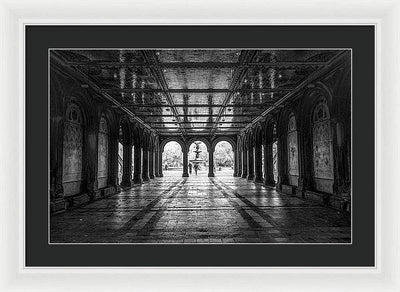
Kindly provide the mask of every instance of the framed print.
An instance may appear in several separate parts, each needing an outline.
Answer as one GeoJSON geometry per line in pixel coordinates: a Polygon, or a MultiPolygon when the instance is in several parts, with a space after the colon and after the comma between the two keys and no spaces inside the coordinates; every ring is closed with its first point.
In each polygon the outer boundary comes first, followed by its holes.
{"type": "MultiPolygon", "coordinates": [[[[382,46],[393,49],[398,45],[391,36],[398,5],[393,2],[390,17],[386,17],[390,4],[370,12],[373,20],[320,22],[217,22],[201,20],[192,22],[128,21],[31,21],[11,13],[17,4],[5,8],[6,44],[17,44],[19,51],[8,51],[6,80],[15,80],[3,86],[7,97],[11,91],[19,92],[18,101],[8,98],[6,104],[16,111],[17,124],[10,125],[11,111],[3,114],[11,137],[17,133],[18,167],[10,161],[13,155],[3,160],[16,180],[19,199],[15,202],[5,195],[3,206],[9,206],[3,221],[17,220],[15,224],[5,225],[4,265],[9,265],[4,282],[7,289],[44,289],[70,275],[76,282],[58,286],[82,289],[91,282],[98,290],[110,288],[114,276],[120,289],[210,290],[223,291],[264,290],[266,280],[272,289],[308,289],[325,282],[323,290],[352,288],[364,289],[360,282],[368,280],[371,285],[366,289],[384,288],[389,291],[397,289],[396,270],[394,237],[396,224],[394,206],[396,200],[391,192],[382,201],[381,193],[394,185],[396,165],[390,174],[381,145],[391,136],[389,127],[382,129],[383,122],[396,125],[394,107],[389,106],[395,93],[394,66],[383,53],[382,46]],[[13,238],[19,242],[18,248],[9,244],[13,238]],[[20,67],[12,66],[16,59],[20,67]]],[[[340,5],[326,4],[325,8],[336,11],[340,5]]],[[[5,144],[3,153],[10,153],[5,144]]]]}
{"type": "MultiPolygon", "coordinates": [[[[26,26],[27,101],[39,101],[28,96],[39,84],[39,67],[28,65],[41,55],[46,58],[47,99],[49,138],[48,160],[47,199],[48,217],[43,226],[49,226],[46,236],[42,240],[35,226],[40,217],[34,208],[27,212],[26,245],[41,247],[26,249],[26,265],[38,266],[47,259],[41,253],[54,253],[44,265],[91,266],[100,249],[108,254],[129,253],[130,257],[117,256],[108,264],[105,259],[100,265],[128,266],[374,266],[375,257],[374,248],[373,135],[360,137],[360,143],[354,143],[354,126],[372,123],[373,110],[374,74],[374,26],[368,26],[179,26],[26,26]],[[362,156],[363,167],[355,175],[352,170],[357,162],[353,157],[355,152],[362,156]],[[108,43],[91,46],[97,34],[108,43]],[[371,177],[359,187],[353,180],[358,177],[371,177]],[[363,205],[353,206],[358,193],[363,195],[363,205]],[[69,37],[86,41],[67,46],[69,37]],[[365,229],[355,227],[359,219],[370,227],[365,229]],[[154,44],[162,35],[168,39],[167,43],[154,44]],[[134,43],[128,42],[124,35],[136,35],[134,43]],[[358,105],[357,95],[353,92],[360,92],[363,104],[358,105]],[[288,256],[302,249],[302,256],[288,256]],[[301,43],[292,38],[302,33],[301,43]],[[255,35],[268,35],[264,42],[255,35]],[[254,252],[259,257],[247,257],[254,252]],[[208,36],[209,42],[200,36],[208,36]],[[238,256],[231,258],[232,251],[238,256]]],[[[32,196],[28,193],[33,186],[27,188],[26,202],[28,211],[32,196]]],[[[46,149],[40,146],[27,149],[46,149]]]]}

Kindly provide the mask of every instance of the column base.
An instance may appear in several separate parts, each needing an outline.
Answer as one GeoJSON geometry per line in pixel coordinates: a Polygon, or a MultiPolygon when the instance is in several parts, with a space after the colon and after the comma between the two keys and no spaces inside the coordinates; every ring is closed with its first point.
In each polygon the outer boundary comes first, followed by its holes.
{"type": "Polygon", "coordinates": [[[130,180],[128,181],[122,181],[120,185],[122,189],[123,188],[128,188],[132,187],[132,181],[130,180]]]}
{"type": "Polygon", "coordinates": [[[254,180],[254,175],[248,175],[247,178],[247,180],[254,180]]]}
{"type": "Polygon", "coordinates": [[[215,177],[215,174],[214,173],[210,173],[209,172],[208,177],[215,177]]]}
{"type": "Polygon", "coordinates": [[[263,181],[262,177],[255,177],[254,182],[259,183],[263,183],[263,181]]]}
{"type": "Polygon", "coordinates": [[[241,178],[242,177],[243,178],[247,178],[247,174],[242,174],[241,178]]]}
{"type": "Polygon", "coordinates": [[[50,210],[52,214],[60,213],[65,212],[67,208],[67,204],[64,198],[59,198],[52,201],[50,203],[50,210]]]}
{"type": "Polygon", "coordinates": [[[133,182],[135,183],[133,184],[142,184],[142,179],[140,178],[134,178],[133,182]]]}
{"type": "Polygon", "coordinates": [[[189,177],[189,174],[188,173],[184,173],[183,172],[182,177],[189,177]]]}
{"type": "Polygon", "coordinates": [[[148,177],[144,177],[141,179],[145,182],[150,180],[150,178],[148,177]]]}
{"type": "Polygon", "coordinates": [[[265,186],[274,187],[276,186],[275,181],[271,181],[266,179],[265,181],[264,179],[264,184],[265,186]]]}
{"type": "Polygon", "coordinates": [[[274,187],[276,186],[276,183],[273,177],[274,176],[266,176],[265,180],[264,181],[264,185],[274,187]]]}
{"type": "Polygon", "coordinates": [[[154,179],[156,177],[154,175],[150,175],[149,177],[150,179],[154,179]]]}

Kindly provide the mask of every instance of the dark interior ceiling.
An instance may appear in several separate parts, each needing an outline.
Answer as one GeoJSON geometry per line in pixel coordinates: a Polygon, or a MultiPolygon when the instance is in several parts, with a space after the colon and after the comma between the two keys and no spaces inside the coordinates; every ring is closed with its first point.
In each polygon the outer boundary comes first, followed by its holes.
{"type": "Polygon", "coordinates": [[[260,117],[267,110],[287,97],[325,69],[345,51],[338,50],[293,49],[243,50],[226,49],[198,50],[181,49],[168,50],[133,50],[129,49],[89,50],[76,49],[78,50],[52,50],[52,57],[85,80],[105,97],[112,106],[123,110],[148,127],[154,129],[159,135],[206,136],[236,134],[260,117]]]}

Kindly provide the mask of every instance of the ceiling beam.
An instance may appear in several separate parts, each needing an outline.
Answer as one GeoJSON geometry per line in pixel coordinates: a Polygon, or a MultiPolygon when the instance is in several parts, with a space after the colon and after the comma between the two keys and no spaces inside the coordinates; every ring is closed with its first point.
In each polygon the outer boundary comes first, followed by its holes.
{"type": "MultiPolygon", "coordinates": [[[[211,114],[213,115],[205,114],[188,114],[186,115],[180,114],[179,117],[218,117],[218,114],[211,114]]],[[[170,117],[169,115],[155,114],[151,114],[144,116],[141,117],[148,118],[152,118],[152,117],[156,118],[161,117],[170,117]]],[[[227,114],[223,116],[226,117],[249,117],[249,114],[227,114]]],[[[141,116],[140,113],[139,116],[141,116]]]]}
{"type": "MultiPolygon", "coordinates": [[[[189,108],[203,108],[220,107],[224,107],[224,104],[215,104],[211,105],[203,104],[180,104],[168,105],[162,104],[164,105],[156,104],[147,104],[127,103],[121,103],[122,106],[138,108],[145,108],[149,107],[154,108],[176,108],[180,107],[189,108]]],[[[226,108],[242,108],[255,107],[259,108],[266,107],[274,105],[273,101],[268,103],[258,104],[233,104],[225,105],[226,108]]],[[[187,116],[178,113],[176,116],[187,116]]]]}
{"type": "MultiPolygon", "coordinates": [[[[142,62],[98,61],[70,61],[65,63],[70,66],[89,66],[105,68],[113,68],[128,67],[132,68],[136,67],[159,68],[165,69],[172,68],[191,68],[196,69],[219,68],[240,68],[258,68],[262,67],[269,68],[283,68],[317,66],[325,66],[326,62],[293,61],[279,62],[250,62],[246,63],[226,62],[159,62],[156,64],[150,64],[146,62],[142,62]]],[[[154,51],[148,50],[145,52],[152,52],[155,56],[154,51]]]]}
{"type": "Polygon", "coordinates": [[[230,101],[233,94],[238,88],[240,85],[242,80],[246,74],[248,70],[248,67],[244,67],[244,65],[249,64],[250,64],[252,60],[253,60],[257,53],[257,51],[253,50],[243,50],[240,55],[239,58],[239,62],[240,66],[234,70],[232,78],[232,80],[229,85],[229,91],[226,95],[223,102],[223,106],[221,107],[219,111],[219,115],[217,118],[213,128],[210,132],[210,136],[213,136],[214,133],[216,128],[217,124],[221,118],[221,117],[224,112],[226,106],[229,102],[230,101]]]}
{"type": "MultiPolygon", "coordinates": [[[[218,123],[223,124],[248,124],[249,121],[221,121],[218,123]]],[[[152,127],[154,126],[166,124],[174,124],[177,122],[150,122],[148,123],[152,125],[152,127]]],[[[207,121],[203,122],[199,121],[194,121],[192,122],[182,122],[182,124],[204,124],[211,123],[207,121]]]]}
{"type": "Polygon", "coordinates": [[[59,56],[58,52],[52,52],[50,56],[53,61],[63,67],[64,71],[68,72],[73,78],[82,83],[88,85],[92,89],[99,94],[114,106],[120,108],[124,112],[132,119],[139,123],[141,125],[146,128],[152,132],[156,132],[151,126],[146,123],[129,109],[121,104],[120,102],[110,95],[101,91],[101,88],[94,82],[89,79],[85,74],[78,70],[68,67],[64,62],[63,57],[59,56]]]}
{"type": "Polygon", "coordinates": [[[311,74],[292,91],[287,94],[275,102],[272,106],[268,108],[264,111],[245,127],[241,132],[243,133],[250,128],[264,117],[269,113],[275,109],[282,106],[288,100],[304,89],[310,84],[323,76],[333,70],[342,63],[349,51],[340,51],[328,62],[327,62],[326,66],[316,71],[311,74]]]}
{"type": "MultiPolygon", "coordinates": [[[[213,88],[207,89],[170,89],[166,90],[171,94],[185,94],[196,93],[200,94],[202,93],[207,94],[226,93],[224,94],[231,93],[243,94],[250,93],[268,93],[285,92],[290,91],[294,89],[294,87],[289,88],[285,87],[286,88],[268,88],[238,89],[233,91],[228,89],[211,89],[213,88]]],[[[102,91],[110,93],[165,93],[166,91],[162,89],[142,88],[103,88],[102,91]]]]}
{"type": "Polygon", "coordinates": [[[168,86],[164,76],[161,68],[159,65],[158,59],[154,51],[148,50],[140,50],[141,53],[144,59],[148,65],[152,65],[154,67],[150,68],[150,69],[153,76],[157,82],[159,86],[164,92],[168,103],[171,108],[174,115],[178,123],[182,133],[182,137],[184,138],[184,130],[181,126],[180,124],[181,120],[178,116],[178,112],[174,106],[174,102],[171,95],[168,91],[168,86]]]}
{"type": "MultiPolygon", "coordinates": [[[[197,93],[235,93],[239,94],[254,93],[270,93],[290,91],[294,89],[294,87],[289,88],[260,88],[238,89],[234,91],[227,89],[211,89],[213,88],[207,89],[168,89],[167,92],[174,94],[197,93]]],[[[118,88],[105,88],[101,89],[105,92],[130,93],[162,93],[166,92],[162,89],[142,88],[126,88],[122,89],[118,88]]]]}

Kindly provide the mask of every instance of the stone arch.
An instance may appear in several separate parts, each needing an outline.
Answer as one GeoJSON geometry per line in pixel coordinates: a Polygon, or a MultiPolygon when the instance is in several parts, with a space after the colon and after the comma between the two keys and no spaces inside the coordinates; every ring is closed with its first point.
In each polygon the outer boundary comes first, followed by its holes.
{"type": "Polygon", "coordinates": [[[130,122],[128,117],[124,116],[122,116],[119,120],[118,135],[119,141],[120,139],[121,144],[127,144],[131,143],[132,139],[131,123],[130,122]]]}
{"type": "Polygon", "coordinates": [[[329,110],[325,99],[319,98],[313,109],[312,116],[312,143],[313,147],[312,151],[313,165],[313,186],[315,190],[327,193],[333,193],[334,173],[333,145],[332,140],[331,118],[329,110]]]}
{"type": "MultiPolygon", "coordinates": [[[[324,102],[330,114],[330,118],[332,119],[332,97],[331,93],[326,86],[322,86],[322,82],[318,82],[315,87],[311,88],[304,93],[302,100],[298,107],[298,112],[302,113],[298,121],[298,128],[302,135],[300,136],[302,149],[304,149],[301,153],[301,171],[304,177],[303,188],[308,189],[316,190],[324,188],[317,187],[314,177],[314,157],[313,150],[314,152],[313,133],[313,114],[316,107],[320,102],[324,102]]],[[[331,132],[333,145],[335,141],[335,136],[333,131],[331,132]]],[[[330,194],[332,191],[333,186],[329,184],[330,194]]],[[[336,149],[333,146],[333,155],[337,155],[335,153],[336,149]]],[[[336,172],[334,170],[334,182],[336,172]]],[[[334,164],[333,168],[338,167],[334,164]]]]}
{"type": "Polygon", "coordinates": [[[159,144],[159,149],[161,153],[164,152],[164,148],[167,143],[170,142],[177,142],[181,147],[181,151],[183,152],[185,148],[185,143],[180,138],[176,138],[172,137],[170,138],[166,138],[162,140],[161,141],[159,144]]]}
{"type": "Polygon", "coordinates": [[[190,145],[196,141],[200,141],[204,143],[206,146],[209,153],[212,148],[211,149],[211,144],[208,139],[200,137],[194,137],[190,139],[185,143],[185,146],[186,144],[185,151],[189,151],[189,149],[190,145]]]}
{"type": "Polygon", "coordinates": [[[235,151],[237,147],[236,144],[236,142],[231,137],[225,136],[220,136],[212,141],[211,147],[212,151],[215,151],[215,146],[220,142],[229,142],[232,147],[233,151],[235,151]]]}
{"type": "Polygon", "coordinates": [[[278,150],[279,188],[283,185],[288,185],[292,186],[288,192],[293,193],[298,185],[300,173],[299,151],[298,130],[298,113],[291,104],[287,104],[280,112],[277,124],[278,150]],[[294,131],[289,132],[289,120],[295,121],[296,127],[294,131]]]}
{"type": "Polygon", "coordinates": [[[84,112],[80,106],[72,98],[66,106],[64,117],[63,145],[62,174],[62,183],[65,196],[75,195],[80,193],[83,187],[83,183],[85,179],[85,170],[84,163],[86,154],[85,151],[85,146],[86,124],[84,112]]]}
{"type": "Polygon", "coordinates": [[[141,128],[136,124],[133,124],[132,132],[132,136],[133,142],[134,147],[139,147],[139,148],[143,147],[144,141],[146,137],[143,135],[145,134],[141,128]]]}
{"type": "Polygon", "coordinates": [[[269,115],[265,121],[263,127],[263,133],[264,143],[271,143],[276,139],[278,134],[277,131],[277,123],[275,117],[274,117],[271,115],[269,115]]]}
{"type": "Polygon", "coordinates": [[[101,114],[99,122],[98,140],[97,155],[98,161],[97,174],[98,188],[103,188],[107,186],[110,167],[109,159],[110,149],[110,129],[108,120],[103,113],[101,114]]]}
{"type": "Polygon", "coordinates": [[[261,145],[262,143],[263,134],[262,131],[262,127],[260,123],[258,123],[255,127],[253,131],[253,134],[254,144],[257,144],[261,145]]]}

